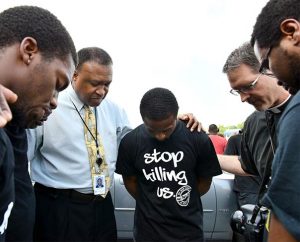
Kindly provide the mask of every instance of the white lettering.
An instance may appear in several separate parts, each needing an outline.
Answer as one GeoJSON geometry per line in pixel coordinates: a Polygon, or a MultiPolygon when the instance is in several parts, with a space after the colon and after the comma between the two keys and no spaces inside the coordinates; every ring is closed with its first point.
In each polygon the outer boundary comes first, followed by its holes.
{"type": "Polygon", "coordinates": [[[0,227],[0,234],[4,234],[5,229],[6,230],[8,222],[9,217],[14,203],[12,202],[10,202],[6,211],[4,214],[3,221],[0,227]]]}
{"type": "Polygon", "coordinates": [[[187,185],[188,183],[185,171],[181,171],[177,173],[173,170],[169,171],[166,171],[165,168],[159,167],[155,167],[154,169],[150,169],[152,170],[147,174],[144,168],[143,170],[142,170],[146,179],[149,180],[151,180],[153,182],[157,180],[160,181],[174,181],[178,182],[179,185],[187,185]]]}
{"type": "Polygon", "coordinates": [[[154,149],[152,154],[147,153],[144,155],[145,163],[145,164],[149,164],[153,162],[157,163],[161,161],[165,162],[166,163],[172,161],[173,161],[174,168],[175,167],[177,167],[177,163],[178,163],[183,160],[184,155],[183,151],[180,151],[176,153],[172,152],[173,153],[167,152],[162,152],[164,153],[159,152],[158,153],[156,149],[154,149]]]}
{"type": "Polygon", "coordinates": [[[158,187],[157,192],[157,196],[159,197],[163,197],[164,199],[168,199],[172,197],[173,197],[174,193],[171,191],[170,190],[170,189],[166,187],[162,188],[158,187]]]}

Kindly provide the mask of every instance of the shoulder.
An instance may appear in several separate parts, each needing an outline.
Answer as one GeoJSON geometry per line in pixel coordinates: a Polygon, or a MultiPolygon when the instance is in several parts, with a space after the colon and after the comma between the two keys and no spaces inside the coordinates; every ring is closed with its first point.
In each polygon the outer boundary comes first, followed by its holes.
{"type": "Polygon", "coordinates": [[[265,113],[262,111],[255,111],[250,115],[248,116],[245,122],[245,123],[250,124],[258,123],[260,120],[265,119],[265,113]]]}
{"type": "Polygon", "coordinates": [[[285,137],[286,132],[293,132],[293,134],[298,133],[299,135],[299,129],[294,128],[300,126],[298,125],[300,121],[300,92],[298,92],[293,98],[284,111],[278,124],[279,128],[279,132],[280,130],[284,130],[284,133],[280,132],[278,133],[282,133],[285,137]]]}
{"type": "Polygon", "coordinates": [[[122,138],[121,142],[125,142],[132,141],[134,139],[141,138],[145,133],[144,125],[142,124],[138,126],[134,129],[129,132],[122,138]]]}
{"type": "MultiPolygon", "coordinates": [[[[282,118],[291,114],[290,112],[293,110],[293,112],[299,109],[300,109],[300,91],[293,97],[292,98],[292,99],[287,106],[284,111],[282,115],[282,118]]],[[[294,115],[294,117],[300,116],[300,115],[294,115]]]]}
{"type": "Polygon", "coordinates": [[[231,143],[237,142],[240,142],[241,138],[241,134],[238,134],[231,136],[228,140],[229,145],[231,143]]]}
{"type": "Polygon", "coordinates": [[[97,108],[98,111],[108,114],[111,114],[116,115],[121,113],[125,113],[125,109],[120,105],[113,101],[109,99],[105,98],[97,108]]]}
{"type": "Polygon", "coordinates": [[[244,125],[244,130],[243,128],[245,134],[249,132],[253,133],[254,130],[257,131],[260,129],[264,129],[268,127],[267,126],[265,112],[261,111],[255,111],[247,118],[244,125]]]}
{"type": "Polygon", "coordinates": [[[177,123],[176,131],[175,132],[182,137],[186,137],[189,138],[193,137],[197,139],[209,139],[209,136],[203,131],[197,132],[199,131],[195,130],[191,132],[189,128],[186,127],[186,123],[180,120],[178,120],[177,123]]]}
{"type": "MultiPolygon", "coordinates": [[[[188,129],[184,125],[182,129],[185,133],[185,137],[187,137],[187,139],[194,142],[197,146],[201,146],[207,143],[211,143],[212,142],[210,136],[203,131],[197,132],[199,131],[194,131],[192,132],[188,129]]],[[[222,138],[221,136],[220,138],[222,138]]]]}
{"type": "Polygon", "coordinates": [[[122,151],[126,150],[126,152],[130,151],[130,152],[134,150],[138,147],[141,142],[145,143],[146,141],[144,138],[145,134],[145,131],[142,124],[126,134],[121,140],[120,143],[120,150],[122,151]]]}

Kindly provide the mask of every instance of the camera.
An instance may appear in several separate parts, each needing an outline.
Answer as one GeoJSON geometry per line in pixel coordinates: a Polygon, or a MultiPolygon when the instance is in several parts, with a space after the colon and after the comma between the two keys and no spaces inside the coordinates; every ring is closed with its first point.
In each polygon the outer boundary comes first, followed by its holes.
{"type": "Polygon", "coordinates": [[[231,217],[231,227],[234,232],[238,233],[243,235],[246,240],[250,242],[254,242],[263,241],[264,228],[268,213],[268,209],[264,207],[258,207],[255,205],[251,204],[248,204],[241,206],[241,209],[234,212],[231,217]]]}

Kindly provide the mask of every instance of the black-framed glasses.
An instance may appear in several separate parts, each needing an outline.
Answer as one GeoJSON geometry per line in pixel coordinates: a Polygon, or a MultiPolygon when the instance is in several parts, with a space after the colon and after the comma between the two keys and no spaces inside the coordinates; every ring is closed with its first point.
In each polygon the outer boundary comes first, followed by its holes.
{"type": "Polygon", "coordinates": [[[249,84],[242,87],[238,89],[232,89],[231,88],[230,93],[236,96],[240,95],[241,93],[246,94],[250,91],[255,87],[257,83],[260,78],[264,73],[260,73],[254,81],[249,84]]]}
{"type": "Polygon", "coordinates": [[[271,52],[272,48],[272,46],[270,46],[266,53],[265,57],[263,59],[262,57],[261,64],[259,69],[259,73],[263,73],[265,70],[269,70],[269,56],[271,52]]]}

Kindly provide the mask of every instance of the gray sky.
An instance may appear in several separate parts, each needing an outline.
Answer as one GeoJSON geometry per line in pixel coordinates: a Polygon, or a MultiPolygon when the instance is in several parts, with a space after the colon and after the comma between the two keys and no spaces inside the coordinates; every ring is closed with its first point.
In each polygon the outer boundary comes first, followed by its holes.
{"type": "Polygon", "coordinates": [[[108,97],[124,107],[133,125],[137,125],[142,122],[139,113],[139,103],[142,96],[148,89],[155,87],[164,87],[170,89],[177,97],[181,112],[193,112],[206,128],[212,123],[228,125],[242,122],[254,109],[248,104],[241,103],[239,97],[232,96],[229,92],[230,88],[226,76],[222,72],[222,68],[229,53],[244,42],[249,40],[255,20],[267,0],[123,0],[87,0],[83,1],[43,0],[1,0],[0,10],[17,5],[35,5],[48,9],[59,18],[71,34],[77,49],[90,46],[97,46],[103,48],[112,56],[114,63],[114,73],[113,80],[108,97]]]}

